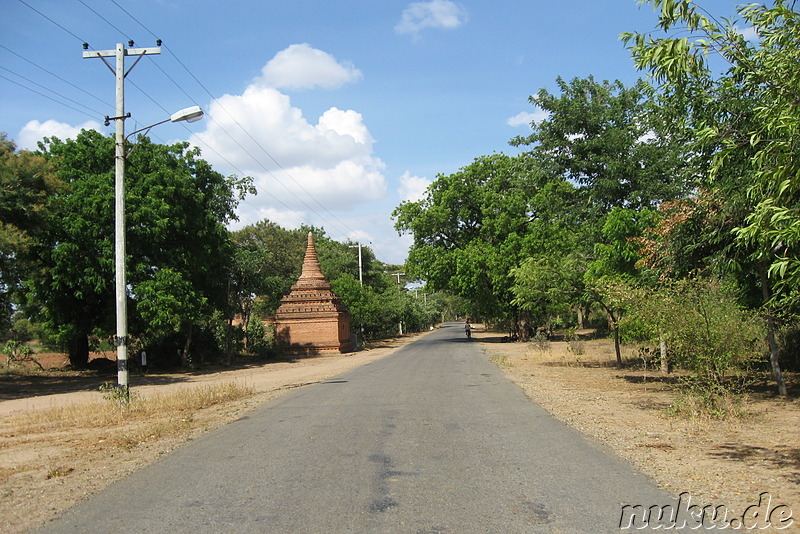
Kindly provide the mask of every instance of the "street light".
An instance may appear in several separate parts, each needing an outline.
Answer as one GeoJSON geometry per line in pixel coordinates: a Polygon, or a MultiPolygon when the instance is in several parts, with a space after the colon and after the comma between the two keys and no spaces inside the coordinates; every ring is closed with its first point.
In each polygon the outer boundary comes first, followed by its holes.
{"type": "Polygon", "coordinates": [[[175,113],[166,119],[130,133],[125,137],[124,132],[124,119],[130,116],[122,114],[114,118],[106,117],[106,121],[117,120],[116,138],[115,175],[115,263],[116,287],[115,291],[116,309],[116,337],[117,353],[118,387],[122,388],[127,396],[129,388],[129,380],[127,334],[127,322],[126,261],[125,192],[124,182],[125,172],[125,141],[129,136],[142,131],[149,131],[152,127],[168,122],[178,122],[183,121],[194,122],[202,118],[203,112],[199,106],[191,106],[175,113]]]}
{"type": "MultiPolygon", "coordinates": [[[[106,50],[88,50],[88,44],[84,43],[82,57],[86,59],[97,58],[102,60],[115,77],[115,117],[105,117],[105,124],[109,125],[111,120],[115,121],[115,261],[116,287],[116,331],[118,386],[128,393],[127,313],[125,259],[125,202],[124,195],[125,146],[124,121],[132,115],[125,112],[124,87],[125,78],[144,56],[157,55],[161,53],[161,40],[157,39],[157,47],[134,48],[134,41],[128,41],[128,48],[122,43],[117,43],[114,49],[106,50]],[[125,64],[125,57],[136,57],[134,62],[126,71],[125,64]],[[114,58],[114,65],[106,58],[114,58]]],[[[150,129],[154,126],[170,121],[175,122],[184,121],[193,122],[202,118],[203,113],[199,106],[193,106],[176,112],[169,118],[137,131],[133,132],[129,135],[150,129]]]]}

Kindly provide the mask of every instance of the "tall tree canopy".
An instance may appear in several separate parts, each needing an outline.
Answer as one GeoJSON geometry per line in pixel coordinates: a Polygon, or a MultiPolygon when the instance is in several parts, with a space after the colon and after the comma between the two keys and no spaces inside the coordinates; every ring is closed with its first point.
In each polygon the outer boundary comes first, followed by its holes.
{"type": "Polygon", "coordinates": [[[583,304],[600,294],[591,290],[591,278],[616,274],[609,271],[619,268],[621,274],[629,274],[635,261],[629,239],[640,236],[645,222],[653,220],[646,210],[687,193],[694,179],[684,161],[684,146],[667,128],[673,121],[654,99],[653,89],[642,81],[629,89],[620,82],[597,82],[591,77],[567,82],[558,78],[559,95],[543,90],[529,100],[548,114],[546,119],[533,123],[530,136],[513,138],[511,145],[529,149],[516,157],[498,155],[481,157],[454,175],[437,177],[423,200],[401,204],[394,212],[397,230],[414,234],[407,269],[436,288],[449,290],[470,300],[478,313],[489,319],[527,322],[528,316],[536,322],[546,320],[546,315],[583,304]]]}
{"type": "MultiPolygon", "coordinates": [[[[224,225],[235,217],[234,210],[240,197],[248,188],[248,179],[227,178],[214,171],[186,142],[168,146],[154,144],[143,137],[129,156],[126,170],[127,258],[130,333],[152,343],[176,331],[188,337],[192,325],[225,302],[228,265],[232,250],[229,234],[224,225]]],[[[104,336],[113,331],[114,305],[113,267],[114,263],[114,140],[93,131],[83,131],[73,140],[45,139],[41,153],[53,166],[65,188],[47,199],[48,228],[41,238],[38,260],[41,269],[31,274],[29,299],[42,315],[45,324],[68,348],[73,366],[84,366],[88,358],[88,335],[95,333],[104,336]]]]}
{"type": "Polygon", "coordinates": [[[710,169],[710,185],[734,200],[727,205],[738,209],[740,216],[733,231],[738,240],[730,249],[755,267],[759,274],[755,281],[761,290],[767,313],[772,368],[781,394],[787,394],[778,362],[778,353],[774,330],[774,305],[789,309],[797,306],[797,289],[800,283],[800,153],[798,146],[800,131],[800,82],[796,71],[800,56],[800,14],[794,10],[794,2],[775,0],[771,5],[747,4],[737,10],[756,37],[749,42],[739,30],[737,21],[715,18],[689,0],[649,0],[659,12],[659,28],[668,34],[664,37],[635,33],[623,34],[638,67],[649,71],[666,92],[685,99],[689,115],[695,120],[697,139],[714,148],[710,169]]]}
{"type": "Polygon", "coordinates": [[[56,193],[60,188],[60,183],[45,158],[28,151],[17,152],[14,143],[7,139],[6,134],[0,134],[0,328],[8,327],[14,302],[20,302],[21,283],[30,265],[29,261],[34,252],[38,238],[45,231],[47,218],[45,207],[48,197],[56,193]]]}

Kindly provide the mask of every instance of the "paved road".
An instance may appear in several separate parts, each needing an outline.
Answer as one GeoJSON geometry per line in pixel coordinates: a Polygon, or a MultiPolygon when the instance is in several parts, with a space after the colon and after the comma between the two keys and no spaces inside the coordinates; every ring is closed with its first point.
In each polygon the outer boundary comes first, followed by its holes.
{"type": "Polygon", "coordinates": [[[555,420],[531,401],[492,364],[476,340],[467,341],[460,326],[452,323],[388,356],[320,384],[307,386],[267,404],[243,418],[185,446],[118,483],[49,524],[42,532],[125,533],[388,533],[437,534],[503,533],[618,533],[622,504],[665,505],[672,501],[643,476],[608,451],[555,420]]]}

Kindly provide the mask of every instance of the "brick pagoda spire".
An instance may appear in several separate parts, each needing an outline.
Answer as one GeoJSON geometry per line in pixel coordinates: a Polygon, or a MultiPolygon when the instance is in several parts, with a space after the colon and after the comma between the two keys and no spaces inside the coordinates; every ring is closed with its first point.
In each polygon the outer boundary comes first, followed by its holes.
{"type": "Polygon", "coordinates": [[[288,346],[288,351],[292,353],[315,354],[326,352],[347,352],[353,350],[350,331],[350,315],[340,298],[331,290],[331,286],[323,275],[311,233],[309,233],[307,248],[300,277],[292,287],[290,293],[281,299],[281,304],[275,315],[276,336],[278,341],[288,346]]]}

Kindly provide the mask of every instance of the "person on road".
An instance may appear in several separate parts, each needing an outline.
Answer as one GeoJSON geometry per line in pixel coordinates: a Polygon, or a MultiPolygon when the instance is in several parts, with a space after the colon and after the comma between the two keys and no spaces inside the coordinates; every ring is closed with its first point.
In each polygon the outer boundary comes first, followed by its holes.
{"type": "Polygon", "coordinates": [[[464,327],[466,336],[469,338],[471,338],[471,331],[472,327],[469,320],[467,320],[464,327]]]}

